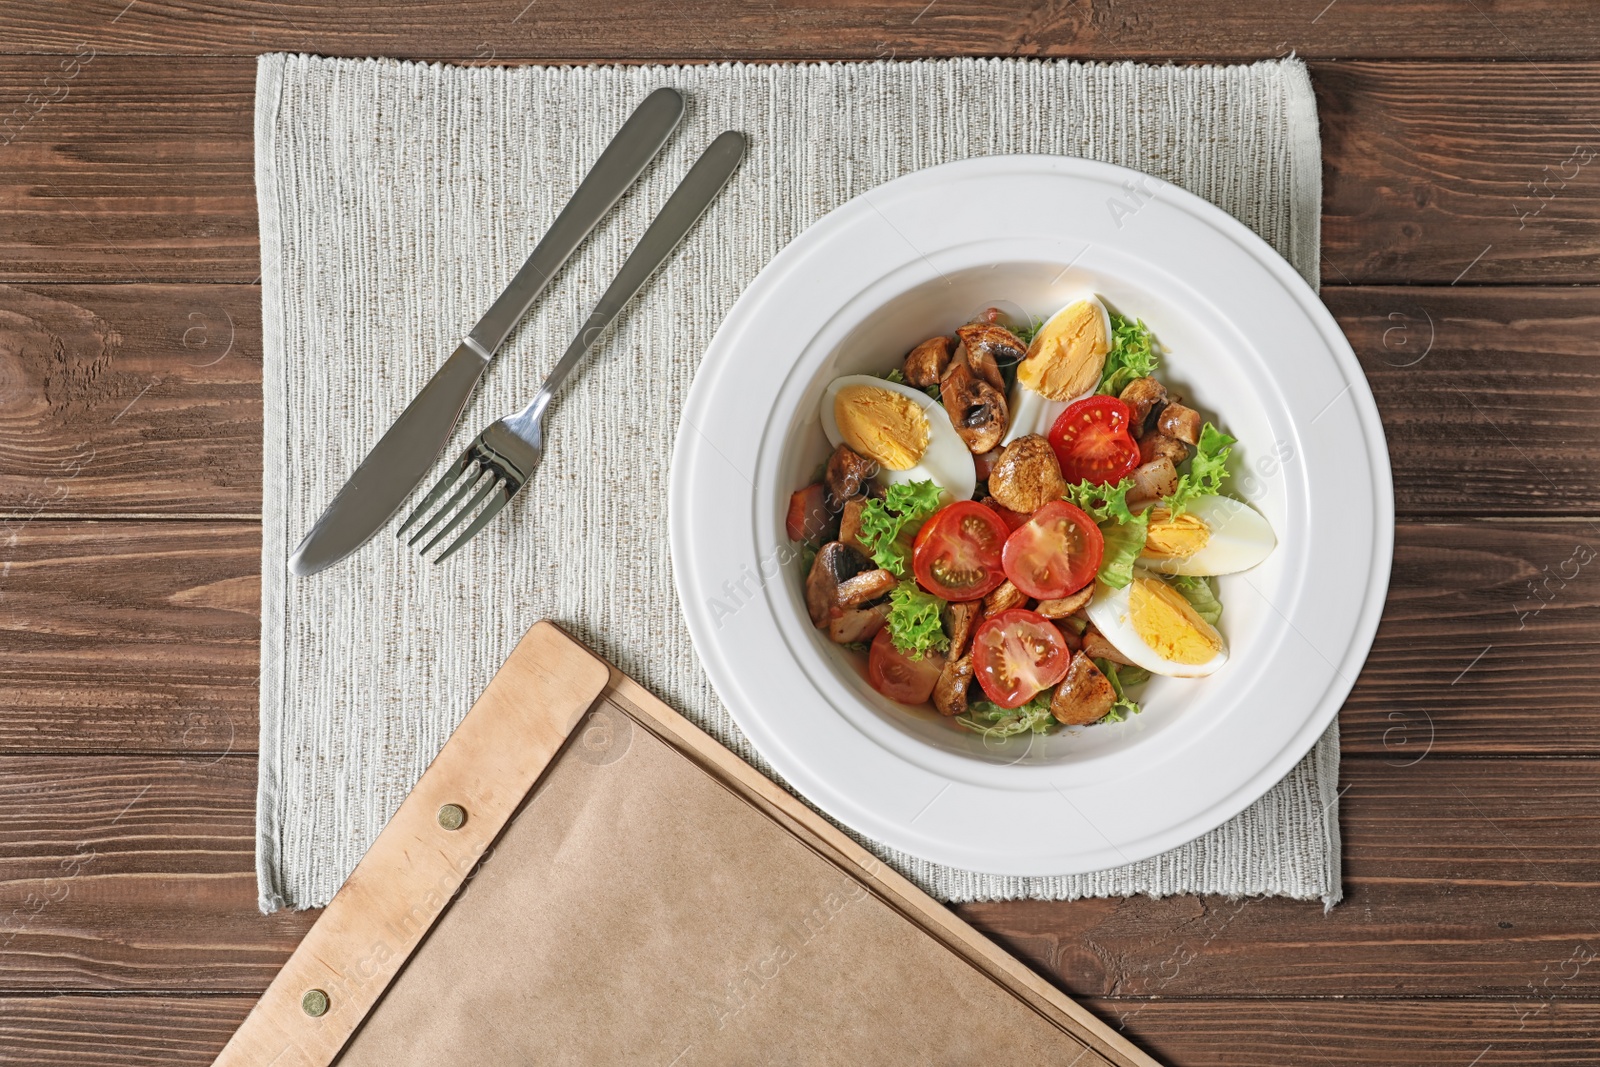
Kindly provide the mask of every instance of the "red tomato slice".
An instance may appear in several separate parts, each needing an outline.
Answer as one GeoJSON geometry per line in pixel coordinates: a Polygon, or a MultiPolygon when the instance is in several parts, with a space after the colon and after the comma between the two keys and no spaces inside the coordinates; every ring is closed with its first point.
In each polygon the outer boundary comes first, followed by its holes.
{"type": "Polygon", "coordinates": [[[984,621],[974,633],[972,653],[975,677],[990,700],[1004,708],[1018,708],[1043,690],[1062,680],[1070,666],[1071,654],[1061,633],[1051,621],[1032,611],[1014,607],[984,621]]]}
{"type": "Polygon", "coordinates": [[[1121,480],[1140,465],[1139,449],[1129,432],[1132,412],[1128,404],[1112,396],[1093,396],[1074,403],[1065,410],[1050,430],[1048,439],[1058,458],[1064,478],[1070,485],[1086,480],[1094,484],[1110,484],[1121,480]]]}
{"type": "Polygon", "coordinates": [[[941,654],[929,653],[919,660],[904,654],[894,645],[889,632],[886,628],[879,631],[872,643],[869,654],[868,679],[873,687],[888,698],[905,704],[916,705],[928,702],[946,659],[941,654]]]}
{"type": "Polygon", "coordinates": [[[785,520],[785,532],[791,541],[810,541],[818,539],[829,527],[832,514],[826,505],[826,491],[822,483],[814,483],[794,492],[791,497],[785,520]]]}
{"type": "Polygon", "coordinates": [[[1064,597],[1081,589],[1094,579],[1103,557],[1105,540],[1098,527],[1084,511],[1065,501],[1054,501],[1044,505],[1007,539],[1002,555],[1003,570],[1014,585],[1028,596],[1042,600],[1064,597]]]}
{"type": "Polygon", "coordinates": [[[990,509],[974,501],[963,501],[946,506],[929,518],[918,533],[913,546],[913,568],[917,580],[924,589],[945,600],[966,601],[979,599],[999,586],[1006,579],[1002,564],[1002,550],[1010,531],[1003,520],[990,509]]]}

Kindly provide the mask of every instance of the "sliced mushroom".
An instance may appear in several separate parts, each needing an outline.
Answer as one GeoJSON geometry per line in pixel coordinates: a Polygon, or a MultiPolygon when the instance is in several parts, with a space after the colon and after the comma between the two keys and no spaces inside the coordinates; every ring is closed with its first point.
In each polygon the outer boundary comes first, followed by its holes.
{"type": "Polygon", "coordinates": [[[943,610],[943,624],[950,643],[947,659],[956,659],[965,655],[980,614],[979,605],[975,602],[948,602],[943,610]]]}
{"type": "Polygon", "coordinates": [[[1055,691],[1049,707],[1053,715],[1062,725],[1085,725],[1099,721],[1110,711],[1115,702],[1115,691],[1109,680],[1092,661],[1086,651],[1074,655],[1066,675],[1055,691]]]}
{"type": "Polygon", "coordinates": [[[1202,424],[1201,416],[1197,411],[1180,403],[1174,402],[1168,404],[1161,412],[1157,420],[1156,428],[1159,433],[1176,439],[1190,445],[1198,445],[1202,424]]]}
{"type": "Polygon", "coordinates": [[[1008,579],[983,598],[983,617],[987,618],[1009,609],[1022,606],[1029,598],[1008,579]]]}
{"type": "Polygon", "coordinates": [[[857,574],[839,583],[836,594],[836,606],[841,609],[848,610],[860,607],[887,595],[898,583],[898,579],[889,571],[882,569],[874,569],[857,574]]]}
{"type": "Polygon", "coordinates": [[[1151,500],[1167,496],[1176,491],[1178,483],[1178,475],[1174,463],[1168,458],[1160,457],[1135,469],[1130,476],[1135,484],[1128,494],[1129,503],[1151,500]]]}
{"type": "Polygon", "coordinates": [[[838,540],[850,548],[868,557],[872,554],[866,544],[860,540],[860,531],[861,515],[866,503],[867,497],[857,497],[847,501],[840,515],[838,540]]]}
{"type": "Polygon", "coordinates": [[[973,664],[970,654],[947,661],[933,689],[932,701],[941,714],[948,717],[964,713],[967,709],[967,692],[973,677],[973,664]]]}
{"type": "Polygon", "coordinates": [[[1051,619],[1063,619],[1081,610],[1092,597],[1095,583],[1092,582],[1081,590],[1066,597],[1039,601],[1034,609],[1038,614],[1051,619]]]}
{"type": "Polygon", "coordinates": [[[956,334],[974,371],[999,389],[1005,388],[1000,366],[1014,366],[1026,356],[1027,346],[1009,330],[995,322],[978,321],[958,328],[956,334]]]}
{"type": "Polygon", "coordinates": [[[829,620],[826,631],[831,641],[841,644],[861,643],[871,641],[886,623],[891,606],[886,600],[875,604],[841,612],[837,617],[829,620]]]}
{"type": "Polygon", "coordinates": [[[950,417],[954,428],[972,453],[985,453],[999,443],[1008,426],[1009,412],[1003,391],[974,373],[965,360],[957,358],[950,363],[941,382],[941,398],[950,417]]]}
{"type": "Polygon", "coordinates": [[[906,356],[903,367],[903,374],[909,384],[921,388],[938,385],[950,361],[956,338],[948,336],[938,336],[927,340],[918,345],[906,356]]]}
{"type": "Polygon", "coordinates": [[[841,510],[847,501],[864,493],[877,468],[872,461],[861,456],[842,443],[835,449],[826,466],[824,479],[828,506],[834,510],[841,510]]]}
{"type": "Polygon", "coordinates": [[[1176,465],[1185,461],[1189,455],[1188,446],[1176,438],[1158,432],[1147,434],[1139,440],[1141,463],[1149,463],[1160,458],[1166,458],[1176,465]]]}
{"type": "Polygon", "coordinates": [[[1122,391],[1119,398],[1132,407],[1130,430],[1137,440],[1155,428],[1155,420],[1167,402],[1167,392],[1164,385],[1155,379],[1147,376],[1133,380],[1122,391]]]}
{"type": "Polygon", "coordinates": [[[1105,659],[1120,665],[1132,666],[1133,664],[1094,627],[1090,626],[1083,632],[1082,651],[1085,656],[1097,659],[1105,659]]]}
{"type": "Polygon", "coordinates": [[[1007,509],[1028,516],[1049,501],[1061,499],[1067,488],[1056,454],[1045,437],[1031,433],[1008,444],[991,470],[988,483],[989,491],[995,500],[1007,509]]]}
{"type": "Polygon", "coordinates": [[[806,578],[805,596],[808,613],[815,626],[824,628],[840,603],[839,592],[841,585],[855,576],[872,568],[865,556],[837,541],[826,543],[819,551],[806,578]]]}

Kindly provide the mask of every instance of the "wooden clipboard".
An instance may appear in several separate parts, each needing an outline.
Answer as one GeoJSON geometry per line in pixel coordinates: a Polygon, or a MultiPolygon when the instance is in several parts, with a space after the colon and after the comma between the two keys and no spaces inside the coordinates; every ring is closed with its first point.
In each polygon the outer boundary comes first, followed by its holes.
{"type": "Polygon", "coordinates": [[[228,1067],[373,1067],[555,1064],[838,1064],[1007,1062],[1158,1067],[1149,1057],[628,678],[546,621],[525,636],[217,1059],[228,1067]]]}

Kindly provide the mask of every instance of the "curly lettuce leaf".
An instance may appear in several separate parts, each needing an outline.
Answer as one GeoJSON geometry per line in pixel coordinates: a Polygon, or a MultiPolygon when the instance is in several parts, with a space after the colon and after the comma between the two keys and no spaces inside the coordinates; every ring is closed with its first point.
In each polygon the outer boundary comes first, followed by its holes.
{"type": "Polygon", "coordinates": [[[1217,495],[1227,474],[1226,465],[1236,439],[1218,429],[1214,424],[1207,422],[1203,426],[1195,453],[1189,462],[1189,470],[1180,476],[1177,489],[1164,501],[1173,518],[1182,514],[1190,502],[1199,497],[1217,495]]]}
{"type": "Polygon", "coordinates": [[[1131,478],[1125,478],[1114,484],[1098,485],[1086,480],[1068,486],[1064,499],[1083,510],[1098,524],[1111,520],[1122,522],[1137,522],[1126,501],[1128,493],[1136,485],[1131,478]]]}
{"type": "Polygon", "coordinates": [[[926,519],[939,509],[943,491],[931,479],[890,485],[882,499],[872,498],[867,500],[862,509],[858,538],[871,552],[875,564],[901,578],[906,578],[911,539],[926,519]]]}
{"type": "Polygon", "coordinates": [[[1145,547],[1149,516],[1147,509],[1126,522],[1110,521],[1100,524],[1104,545],[1104,552],[1097,576],[1098,580],[1113,588],[1125,588],[1133,579],[1134,565],[1145,547]]]}
{"type": "Polygon", "coordinates": [[[1150,375],[1156,368],[1158,361],[1151,332],[1141,320],[1132,320],[1111,312],[1112,339],[1097,393],[1104,395],[1118,395],[1132,380],[1150,375]]]}
{"type": "Polygon", "coordinates": [[[955,722],[987,739],[1002,739],[1030,732],[1037,734],[1045,733],[1057,724],[1049,709],[1053,689],[1046,689],[1018,708],[1006,709],[985,700],[971,701],[967,712],[955,717],[955,722]]]}
{"type": "Polygon", "coordinates": [[[1168,583],[1182,595],[1202,618],[1213,626],[1217,625],[1223,610],[1209,578],[1198,576],[1173,576],[1167,579],[1168,583]]]}
{"type": "Polygon", "coordinates": [[[886,624],[892,642],[901,653],[919,660],[928,654],[948,650],[950,641],[944,632],[941,620],[945,601],[924,591],[913,581],[903,581],[890,592],[890,609],[886,624]]]}

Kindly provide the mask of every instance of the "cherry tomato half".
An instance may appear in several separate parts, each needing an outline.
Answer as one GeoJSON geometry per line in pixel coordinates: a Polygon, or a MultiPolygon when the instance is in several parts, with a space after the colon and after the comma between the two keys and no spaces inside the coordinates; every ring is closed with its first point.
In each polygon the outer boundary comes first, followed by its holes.
{"type": "Polygon", "coordinates": [[[1061,681],[1070,667],[1071,654],[1061,633],[1051,621],[1032,611],[1014,607],[984,621],[975,632],[972,647],[974,674],[985,694],[996,704],[1005,708],[1018,708],[1044,689],[1061,681]]]}
{"type": "Polygon", "coordinates": [[[918,583],[930,593],[948,601],[967,601],[979,599],[1000,585],[1006,579],[1002,564],[1002,550],[1010,531],[1004,521],[990,509],[974,501],[963,501],[948,505],[933,515],[918,532],[913,547],[913,568],[918,583]]]}
{"type": "Polygon", "coordinates": [[[1098,527],[1084,511],[1065,501],[1052,501],[1039,508],[1027,522],[1011,534],[1003,548],[1002,563],[1005,574],[1017,588],[1030,597],[1042,600],[1064,597],[1081,589],[1094,579],[1103,557],[1105,540],[1098,527]]]}
{"type": "Polygon", "coordinates": [[[1051,428],[1048,439],[1058,458],[1064,478],[1070,485],[1086,480],[1093,484],[1112,484],[1129,475],[1140,463],[1139,447],[1129,432],[1132,413],[1130,406],[1118,398],[1109,396],[1092,396],[1076,402],[1066,409],[1051,428]]]}
{"type": "Polygon", "coordinates": [[[884,628],[878,632],[871,645],[868,666],[868,679],[873,688],[892,700],[911,705],[923,704],[928,701],[945,662],[944,655],[929,653],[919,660],[904,654],[894,645],[888,629],[884,628]]]}

